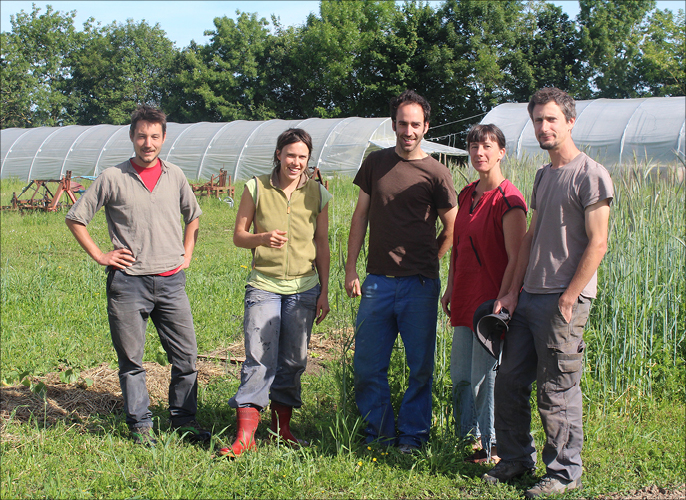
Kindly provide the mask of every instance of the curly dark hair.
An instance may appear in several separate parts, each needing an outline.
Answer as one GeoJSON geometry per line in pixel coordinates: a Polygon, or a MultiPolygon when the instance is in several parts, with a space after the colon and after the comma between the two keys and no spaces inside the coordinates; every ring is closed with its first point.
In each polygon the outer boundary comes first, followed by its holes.
{"type": "Polygon", "coordinates": [[[390,116],[394,124],[396,121],[397,111],[400,105],[407,103],[414,103],[420,105],[422,108],[424,116],[424,123],[429,123],[430,119],[431,108],[429,102],[423,97],[418,94],[413,90],[407,90],[390,100],[390,116]]]}

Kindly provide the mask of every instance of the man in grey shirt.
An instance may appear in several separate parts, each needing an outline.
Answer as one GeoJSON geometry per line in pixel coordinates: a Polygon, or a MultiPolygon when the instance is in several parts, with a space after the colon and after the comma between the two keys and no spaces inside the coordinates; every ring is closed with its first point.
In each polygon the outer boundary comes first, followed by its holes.
{"type": "Polygon", "coordinates": [[[169,407],[172,427],[194,441],[208,441],[212,434],[199,426],[195,418],[197,407],[196,339],[189,301],[185,291],[185,268],[189,267],[197,238],[201,210],[181,168],[157,158],[166,137],[166,117],[164,113],[148,106],[140,106],[131,116],[130,136],[136,157],[103,171],[67,214],[65,223],[89,256],[109,270],[106,285],[110,330],[119,365],[119,378],[125,405],[126,419],[135,442],[148,446],[155,444],[146,380],[146,373],[142,363],[148,318],[152,319],[172,367],[169,391],[169,407]],[[104,207],[113,250],[103,253],[91,237],[86,227],[100,207],[104,207]],[[182,215],[185,225],[185,234],[179,224],[182,215]]]}
{"type": "Polygon", "coordinates": [[[504,355],[495,382],[495,425],[498,450],[501,460],[494,468],[483,476],[483,480],[493,484],[506,481],[535,470],[536,451],[530,430],[531,418],[529,399],[533,381],[537,381],[537,403],[546,437],[542,455],[547,471],[541,481],[525,493],[530,498],[559,493],[581,487],[582,464],[580,455],[583,440],[581,379],[584,347],[583,330],[589,315],[591,301],[596,295],[596,271],[607,249],[608,225],[613,188],[608,171],[576,147],[571,136],[576,117],[575,102],[569,95],[556,88],[544,88],[534,94],[528,108],[540,146],[549,152],[551,162],[536,172],[531,202],[531,223],[522,243],[512,284],[507,295],[496,301],[495,312],[505,307],[513,315],[505,340],[504,355]]]}

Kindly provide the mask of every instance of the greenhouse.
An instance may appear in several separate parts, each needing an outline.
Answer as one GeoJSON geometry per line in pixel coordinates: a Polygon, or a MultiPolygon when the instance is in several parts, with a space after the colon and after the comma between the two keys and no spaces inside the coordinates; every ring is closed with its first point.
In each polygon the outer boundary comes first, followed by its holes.
{"type": "MultiPolygon", "coordinates": [[[[267,121],[236,121],[225,123],[212,123],[204,122],[189,124],[168,123],[166,140],[159,157],[181,167],[189,179],[207,179],[223,168],[234,179],[245,179],[271,170],[276,139],[281,132],[290,127],[300,127],[309,132],[314,140],[310,168],[318,167],[324,174],[354,175],[370,151],[394,146],[395,140],[390,118],[365,118],[351,117],[342,119],[271,120],[267,121]]],[[[1,131],[1,178],[15,177],[25,180],[59,178],[67,171],[71,171],[73,176],[97,176],[103,169],[117,164],[133,156],[133,148],[129,136],[129,126],[102,125],[86,126],[73,125],[61,127],[45,127],[30,129],[9,128],[1,131]]],[[[422,147],[427,153],[451,156],[467,156],[466,151],[423,140],[422,147]]]]}
{"type": "MultiPolygon", "coordinates": [[[[572,136],[577,146],[605,166],[631,165],[638,162],[667,164],[686,159],[685,148],[686,96],[674,97],[623,99],[618,100],[606,99],[576,101],[577,117],[572,136]]],[[[532,122],[528,114],[526,103],[508,103],[497,106],[484,117],[482,123],[492,123],[502,129],[506,137],[508,156],[518,158],[543,154],[535,137],[532,122]]]]}

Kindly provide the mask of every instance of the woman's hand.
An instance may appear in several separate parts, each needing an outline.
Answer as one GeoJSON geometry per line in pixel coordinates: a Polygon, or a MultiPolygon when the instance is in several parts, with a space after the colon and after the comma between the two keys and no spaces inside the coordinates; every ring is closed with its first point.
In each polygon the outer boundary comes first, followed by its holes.
{"type": "Polygon", "coordinates": [[[286,231],[277,230],[273,230],[273,231],[260,234],[262,237],[262,241],[261,245],[266,247],[273,248],[282,248],[288,240],[285,235],[287,234],[286,231]]]}
{"type": "Polygon", "coordinates": [[[316,324],[319,325],[325,318],[328,314],[330,310],[328,299],[328,293],[321,293],[317,300],[316,309],[316,324]]]}
{"type": "Polygon", "coordinates": [[[442,308],[445,313],[449,318],[451,315],[450,308],[450,304],[452,292],[452,287],[447,287],[445,292],[442,297],[440,301],[442,308]]]}

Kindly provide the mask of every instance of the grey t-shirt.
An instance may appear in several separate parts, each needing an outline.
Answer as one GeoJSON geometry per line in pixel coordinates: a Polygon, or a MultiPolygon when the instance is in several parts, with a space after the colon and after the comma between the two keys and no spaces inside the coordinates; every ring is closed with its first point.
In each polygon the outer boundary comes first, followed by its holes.
{"type": "Polygon", "coordinates": [[[183,263],[185,252],[181,219],[187,224],[200,216],[202,212],[182,170],[175,165],[162,161],[162,173],[153,191],[149,191],[136,171],[128,160],[118,165],[105,169],[68,212],[65,218],[87,225],[100,208],[104,207],[111,241],[115,249],[128,248],[137,260],[124,271],[131,275],[149,275],[163,273],[174,269],[183,263]]]}
{"type": "MultiPolygon", "coordinates": [[[[581,153],[569,163],[557,169],[553,169],[551,164],[544,165],[536,174],[530,208],[537,211],[537,220],[526,274],[523,287],[526,292],[539,294],[563,292],[569,285],[589,241],[585,227],[585,209],[600,201],[613,198],[613,185],[609,174],[605,168],[584,153],[581,153]]],[[[597,289],[597,274],[595,273],[581,293],[584,297],[595,298],[597,289]]]]}

